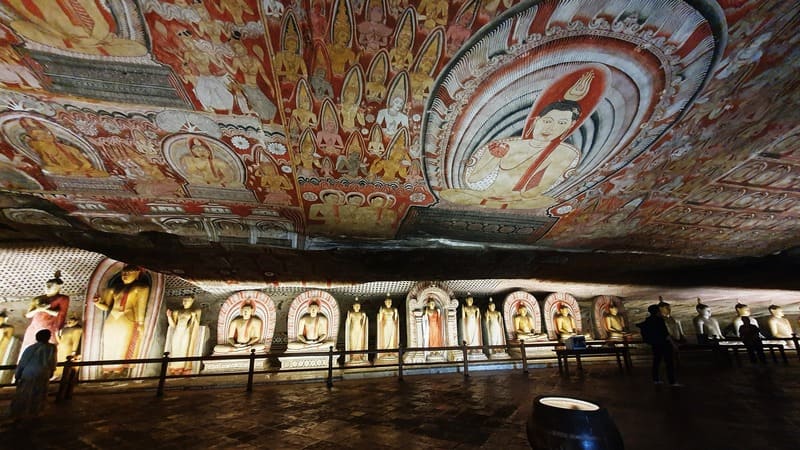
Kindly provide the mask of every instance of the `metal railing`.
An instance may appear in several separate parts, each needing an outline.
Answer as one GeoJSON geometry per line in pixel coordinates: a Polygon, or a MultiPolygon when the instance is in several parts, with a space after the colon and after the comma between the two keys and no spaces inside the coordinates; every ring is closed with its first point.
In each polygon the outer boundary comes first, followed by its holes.
{"type": "MultiPolygon", "coordinates": [[[[527,343],[521,340],[519,345],[467,346],[465,342],[456,347],[399,347],[395,349],[336,350],[331,345],[327,351],[295,353],[256,353],[254,349],[248,354],[170,358],[166,351],[161,358],[153,358],[126,360],[76,361],[70,355],[65,362],[57,363],[63,369],[61,378],[56,381],[59,385],[57,396],[58,401],[70,399],[77,384],[83,384],[113,381],[136,381],[157,380],[156,396],[163,397],[167,379],[177,379],[247,375],[246,392],[252,392],[255,374],[278,374],[326,371],[325,380],[327,387],[332,388],[334,379],[334,370],[344,373],[348,371],[358,372],[367,367],[372,368],[397,369],[397,379],[402,382],[404,374],[412,368],[441,367],[453,368],[457,371],[460,365],[464,377],[468,379],[471,366],[521,363],[522,374],[529,374],[529,360],[556,362],[556,354],[528,355],[528,349],[543,348],[559,349],[564,347],[563,343],[552,341],[527,343]],[[158,376],[123,377],[110,379],[103,378],[80,380],[78,374],[79,368],[84,367],[118,365],[131,366],[137,364],[159,364],[158,376]],[[169,364],[183,362],[201,363],[227,360],[248,360],[248,371],[225,371],[175,375],[168,374],[169,364]],[[327,357],[327,366],[296,368],[271,368],[255,370],[256,360],[316,357],[327,357]],[[460,352],[462,360],[411,362],[403,361],[409,352],[422,352],[426,354],[441,352],[460,352]],[[521,356],[473,361],[469,359],[470,350],[490,351],[494,349],[506,351],[517,350],[521,356]],[[333,362],[348,355],[365,355],[368,361],[370,355],[375,355],[373,363],[367,366],[337,365],[333,362]],[[397,354],[397,363],[380,361],[377,354],[397,354]]],[[[631,340],[615,341],[587,340],[587,346],[623,347],[627,365],[631,365],[631,349],[637,349],[644,342],[631,340]]],[[[800,340],[795,333],[792,338],[774,339],[793,342],[799,360],[800,356],[800,340]]],[[[16,365],[0,366],[0,371],[16,369],[16,365]]],[[[713,341],[708,347],[726,347],[713,341]]]]}

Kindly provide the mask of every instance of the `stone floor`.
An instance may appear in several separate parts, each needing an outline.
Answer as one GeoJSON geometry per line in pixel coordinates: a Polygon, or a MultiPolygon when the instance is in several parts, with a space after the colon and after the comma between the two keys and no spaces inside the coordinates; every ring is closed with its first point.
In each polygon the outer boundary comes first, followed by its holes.
{"type": "MultiPolygon", "coordinates": [[[[467,380],[459,373],[407,376],[403,382],[390,378],[337,381],[330,390],[320,381],[290,384],[258,384],[249,395],[241,388],[208,389],[197,386],[168,389],[163,398],[155,398],[153,389],[110,393],[89,385],[80,386],[71,402],[49,404],[45,416],[33,423],[0,422],[0,448],[17,449],[279,449],[499,449],[508,450],[528,448],[525,426],[534,396],[545,394],[569,395],[592,400],[606,407],[619,427],[627,449],[663,450],[720,449],[800,449],[800,364],[794,356],[789,366],[770,364],[766,367],[720,367],[707,364],[684,364],[680,376],[683,387],[656,386],[651,383],[644,363],[638,362],[632,375],[620,375],[613,363],[585,365],[585,375],[560,376],[554,367],[534,369],[526,376],[519,371],[473,372],[467,380]]],[[[8,389],[0,398],[0,408],[8,408],[8,389]]]]}

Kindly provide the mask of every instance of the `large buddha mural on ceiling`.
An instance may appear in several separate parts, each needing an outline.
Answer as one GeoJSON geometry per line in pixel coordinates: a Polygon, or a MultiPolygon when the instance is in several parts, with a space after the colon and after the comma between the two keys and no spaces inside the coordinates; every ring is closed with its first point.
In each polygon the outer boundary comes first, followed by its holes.
{"type": "MultiPolygon", "coordinates": [[[[421,132],[427,178],[438,201],[434,208],[412,214],[411,221],[435,230],[437,222],[447,223],[452,235],[460,232],[447,217],[466,212],[473,222],[493,223],[486,235],[508,232],[499,240],[532,241],[543,235],[560,215],[571,212],[567,201],[608,177],[644,151],[679,119],[706,81],[720,53],[723,21],[715,5],[698,2],[612,2],[571,1],[567,2],[523,2],[508,9],[499,18],[470,38],[449,62],[434,86],[421,132]],[[531,220],[525,228],[518,227],[521,215],[531,220]]],[[[471,226],[468,219],[459,223],[465,230],[471,226]]]]}

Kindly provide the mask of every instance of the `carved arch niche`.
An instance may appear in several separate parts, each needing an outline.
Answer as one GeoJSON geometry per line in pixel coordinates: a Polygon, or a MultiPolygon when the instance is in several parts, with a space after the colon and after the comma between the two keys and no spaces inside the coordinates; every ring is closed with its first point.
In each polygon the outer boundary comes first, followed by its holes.
{"type": "MultiPolygon", "coordinates": [[[[431,298],[441,313],[443,340],[444,346],[451,347],[458,346],[457,313],[458,302],[453,296],[453,291],[440,284],[433,282],[425,282],[415,285],[409,292],[406,299],[407,343],[408,348],[420,348],[425,347],[426,340],[423,333],[423,321],[424,309],[431,298]]],[[[464,359],[460,350],[451,350],[443,352],[430,352],[423,350],[417,350],[406,353],[404,360],[408,363],[422,363],[428,361],[460,361],[464,359]]]]}
{"type": "Polygon", "coordinates": [[[530,293],[523,291],[511,292],[504,300],[503,307],[503,315],[506,326],[506,333],[508,342],[518,342],[514,324],[514,318],[521,306],[525,306],[533,319],[534,325],[534,330],[536,334],[542,333],[542,322],[541,311],[537,299],[530,293]]]}
{"type": "Polygon", "coordinates": [[[630,323],[621,298],[620,297],[605,295],[595,297],[592,301],[592,319],[594,323],[596,337],[600,339],[608,339],[608,334],[604,321],[605,315],[609,313],[609,309],[612,304],[618,308],[618,315],[622,317],[624,321],[626,329],[630,330],[630,323]]]}
{"type": "Polygon", "coordinates": [[[226,299],[219,311],[217,326],[217,344],[223,345],[227,343],[227,339],[229,328],[232,322],[237,316],[241,315],[241,308],[243,304],[250,303],[253,307],[253,316],[262,320],[261,341],[258,343],[263,343],[265,347],[265,352],[269,353],[274,334],[276,322],[276,309],[275,304],[271,297],[264,293],[259,291],[241,291],[235,293],[226,299]]]}
{"type": "MultiPolygon", "coordinates": [[[[82,340],[82,358],[87,361],[97,361],[102,360],[103,348],[103,332],[105,320],[108,313],[102,311],[94,306],[94,299],[102,294],[109,284],[119,279],[125,263],[106,258],[97,265],[90,279],[84,310],[84,332],[82,340]]],[[[134,337],[137,341],[128,359],[156,358],[161,356],[162,345],[154,345],[154,340],[157,330],[159,313],[162,309],[164,285],[164,276],[159,273],[150,271],[142,268],[139,279],[148,282],[150,286],[145,313],[145,317],[141,332],[134,331],[134,337]]],[[[136,364],[128,368],[127,376],[134,377],[157,375],[158,364],[145,365],[141,364],[136,364]]],[[[98,379],[103,377],[103,366],[86,366],[81,369],[81,379],[98,379]]]]}
{"type": "Polygon", "coordinates": [[[338,337],[340,317],[340,311],[337,302],[333,296],[325,291],[317,290],[310,290],[302,293],[293,299],[288,312],[287,323],[288,342],[297,342],[298,325],[298,321],[308,310],[309,303],[317,303],[320,308],[319,313],[325,316],[328,320],[328,340],[336,342],[338,337]]]}
{"type": "Polygon", "coordinates": [[[575,321],[576,329],[576,333],[580,335],[583,331],[579,305],[577,301],[572,295],[565,293],[552,293],[545,298],[543,309],[544,318],[549,340],[559,340],[555,330],[554,321],[554,317],[558,312],[560,305],[565,305],[570,309],[570,313],[575,321]]]}

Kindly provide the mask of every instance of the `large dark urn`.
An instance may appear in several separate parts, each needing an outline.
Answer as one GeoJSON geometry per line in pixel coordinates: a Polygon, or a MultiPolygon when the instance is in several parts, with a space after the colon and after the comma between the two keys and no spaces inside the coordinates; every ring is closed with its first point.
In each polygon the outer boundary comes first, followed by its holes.
{"type": "Polygon", "coordinates": [[[621,435],[606,409],[594,403],[583,400],[558,396],[539,396],[534,400],[532,412],[527,423],[527,432],[528,440],[532,448],[536,450],[620,450],[624,448],[621,435]]]}

